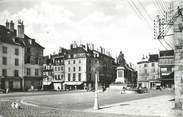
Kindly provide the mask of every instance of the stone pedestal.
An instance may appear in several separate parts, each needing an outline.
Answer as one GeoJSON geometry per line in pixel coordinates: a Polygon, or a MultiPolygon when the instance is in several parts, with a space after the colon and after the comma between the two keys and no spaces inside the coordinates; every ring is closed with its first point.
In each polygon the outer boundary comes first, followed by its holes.
{"type": "Polygon", "coordinates": [[[124,72],[124,67],[117,67],[117,77],[115,81],[116,83],[119,82],[117,83],[121,82],[119,83],[125,83],[124,72]]]}

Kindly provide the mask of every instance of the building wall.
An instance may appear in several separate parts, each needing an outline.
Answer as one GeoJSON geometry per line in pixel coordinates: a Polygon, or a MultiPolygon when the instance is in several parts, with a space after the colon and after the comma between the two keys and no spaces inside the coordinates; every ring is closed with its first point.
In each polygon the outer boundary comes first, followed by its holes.
{"type": "Polygon", "coordinates": [[[138,64],[138,81],[142,81],[147,80],[149,75],[148,72],[149,71],[148,67],[148,63],[140,63],[142,64],[138,64]],[[147,65],[147,66],[146,67],[146,65],[147,65]]]}
{"type": "Polygon", "coordinates": [[[156,83],[159,82],[155,80],[159,78],[159,69],[158,62],[152,62],[148,61],[150,62],[142,62],[139,64],[138,65],[138,87],[140,83],[141,85],[142,83],[142,87],[152,88],[156,86],[156,83]]]}
{"type": "Polygon", "coordinates": [[[175,89],[175,108],[178,108],[183,109],[183,35],[182,37],[183,33],[183,20],[181,16],[180,15],[177,19],[177,21],[175,21],[174,26],[174,32],[175,48],[175,64],[174,73],[175,71],[174,75],[175,89]]]}
{"type": "Polygon", "coordinates": [[[158,79],[159,77],[159,69],[158,62],[150,62],[149,65],[149,71],[148,69],[149,73],[149,78],[147,79],[158,79]]]}
{"type": "MultiPolygon", "coordinates": [[[[31,88],[31,86],[34,86],[35,89],[40,89],[42,87],[42,83],[43,77],[42,73],[43,57],[43,48],[35,47],[33,45],[29,47],[25,47],[25,59],[24,76],[24,84],[25,82],[24,86],[26,90],[31,88]],[[30,74],[26,73],[28,72],[28,69],[30,69],[30,74]],[[37,72],[39,74],[36,74],[36,70],[37,72]]],[[[33,43],[35,42],[30,42],[33,43]]]]}
{"type": "Polygon", "coordinates": [[[63,82],[65,78],[65,76],[64,69],[65,69],[64,65],[54,65],[53,68],[54,81],[61,82],[63,82]]]}
{"type": "Polygon", "coordinates": [[[22,78],[23,78],[24,74],[24,48],[21,46],[10,44],[4,43],[0,43],[0,67],[1,65],[0,70],[0,77],[4,77],[3,76],[2,70],[5,69],[7,70],[7,77],[3,79],[5,81],[1,81],[1,84],[0,84],[2,88],[10,88],[9,83],[10,85],[10,81],[11,83],[12,87],[11,85],[12,90],[17,89],[21,89],[22,86],[21,85],[22,79],[18,78],[17,79],[14,75],[14,70],[18,70],[18,76],[22,78]],[[5,65],[3,65],[3,57],[6,57],[7,59],[7,64],[5,65]],[[6,47],[7,47],[7,54],[3,53],[3,46],[6,47]],[[18,55],[15,55],[15,49],[18,49],[18,55]],[[18,59],[18,65],[15,65],[15,59],[18,59]],[[1,85],[5,84],[4,85],[4,86],[1,85]]]}
{"type": "Polygon", "coordinates": [[[9,44],[3,43],[1,43],[0,46],[0,66],[1,64],[0,71],[0,76],[2,76],[2,69],[7,69],[7,76],[14,76],[14,70],[19,70],[19,77],[23,77],[24,73],[23,75],[24,58],[23,57],[24,53],[23,49],[24,51],[23,47],[9,44]],[[3,65],[2,62],[2,57],[7,57],[7,65],[3,65]],[[2,51],[3,46],[7,47],[7,54],[3,54],[2,51]],[[15,66],[15,58],[19,59],[19,65],[17,66],[15,66]],[[19,55],[15,55],[15,48],[18,48],[19,50],[19,55]]]}
{"type": "Polygon", "coordinates": [[[38,65],[26,64],[25,63],[24,72],[24,76],[27,77],[42,77],[42,66],[38,65]],[[30,75],[27,74],[27,70],[30,69],[31,70],[30,75]],[[38,72],[38,75],[35,74],[37,68],[38,72]]]}
{"type": "Polygon", "coordinates": [[[76,81],[78,81],[78,74],[81,73],[81,81],[83,82],[87,81],[86,72],[87,68],[86,67],[87,62],[87,58],[77,58],[73,59],[67,59],[64,61],[65,67],[65,81],[68,81],[68,74],[72,75],[69,77],[71,77],[71,81],[73,81],[73,73],[77,74],[76,75],[76,81]],[[79,67],[81,67],[81,71],[79,71],[79,67]],[[75,64],[72,62],[75,61],[75,64]],[[75,70],[74,72],[74,68],[75,66],[75,70]],[[69,69],[70,67],[70,71],[69,73],[69,69]],[[69,63],[70,60],[70,65],[69,63]],[[79,62],[80,60],[80,64],[79,62]]]}
{"type": "Polygon", "coordinates": [[[42,85],[42,76],[43,78],[42,73],[42,66],[38,65],[25,64],[24,71],[24,84],[25,82],[24,86],[25,90],[27,90],[31,88],[31,86],[34,86],[35,89],[40,89],[42,85]],[[30,75],[27,74],[27,68],[31,70],[30,75]],[[37,75],[35,74],[36,68],[38,70],[38,74],[37,75]]]}

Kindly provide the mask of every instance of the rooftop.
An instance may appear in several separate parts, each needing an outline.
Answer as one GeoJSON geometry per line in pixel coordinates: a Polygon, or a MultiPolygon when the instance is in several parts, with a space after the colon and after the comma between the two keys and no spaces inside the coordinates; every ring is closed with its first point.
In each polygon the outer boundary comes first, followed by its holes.
{"type": "Polygon", "coordinates": [[[44,47],[39,44],[34,40],[36,39],[31,39],[31,38],[24,34],[24,38],[18,38],[16,35],[16,30],[12,31],[6,28],[5,26],[1,25],[0,26],[0,42],[2,42],[10,44],[17,45],[25,47],[29,47],[31,46],[40,48],[44,49],[44,47]]]}

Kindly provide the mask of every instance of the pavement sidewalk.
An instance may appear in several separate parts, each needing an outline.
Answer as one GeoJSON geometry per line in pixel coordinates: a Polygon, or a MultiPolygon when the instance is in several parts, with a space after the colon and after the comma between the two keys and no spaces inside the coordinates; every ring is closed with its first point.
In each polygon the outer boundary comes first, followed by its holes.
{"type": "Polygon", "coordinates": [[[183,117],[183,110],[180,110],[174,109],[174,101],[171,100],[175,98],[174,97],[173,95],[165,95],[163,96],[154,97],[143,99],[142,99],[120,103],[108,105],[100,106],[100,109],[98,110],[93,110],[93,108],[84,110],[86,112],[104,113],[119,114],[133,115],[148,116],[168,117],[183,117]]]}

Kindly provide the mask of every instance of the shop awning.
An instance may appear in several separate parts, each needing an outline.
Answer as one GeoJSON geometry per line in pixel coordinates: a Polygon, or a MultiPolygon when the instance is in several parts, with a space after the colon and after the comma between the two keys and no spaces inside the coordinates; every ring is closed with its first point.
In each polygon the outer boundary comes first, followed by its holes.
{"type": "Polygon", "coordinates": [[[50,81],[43,81],[43,85],[49,85],[53,82],[50,81]]]}
{"type": "Polygon", "coordinates": [[[162,78],[158,80],[162,81],[173,81],[175,79],[171,78],[162,78]]]}
{"type": "Polygon", "coordinates": [[[16,80],[19,80],[24,79],[20,77],[8,76],[3,77],[5,76],[3,76],[0,78],[5,80],[8,79],[6,80],[10,79],[14,80],[12,79],[16,80]]]}
{"type": "Polygon", "coordinates": [[[39,80],[43,80],[43,77],[41,77],[37,76],[39,77],[34,76],[36,77],[30,76],[26,76],[24,77],[25,81],[27,79],[32,79],[39,80]]]}
{"type": "Polygon", "coordinates": [[[67,85],[80,85],[84,82],[76,82],[72,81],[70,82],[65,82],[62,84],[67,85]]]}

